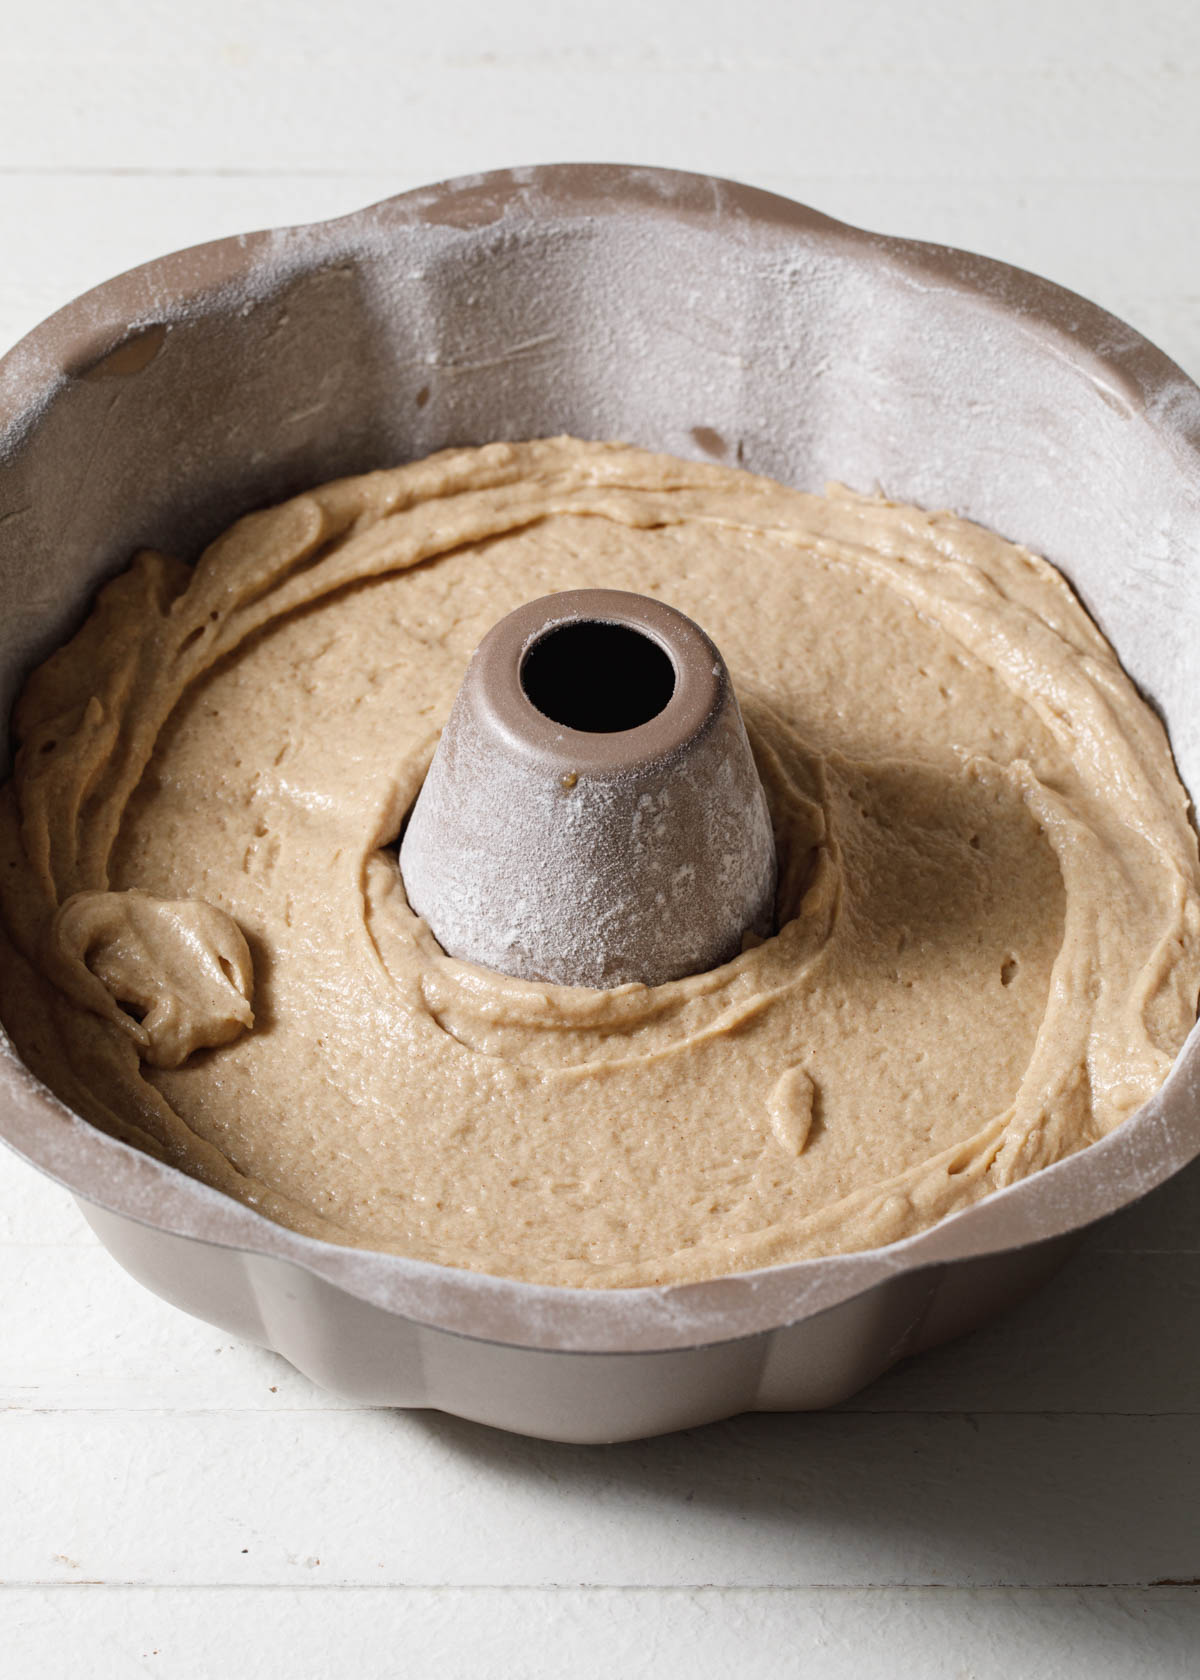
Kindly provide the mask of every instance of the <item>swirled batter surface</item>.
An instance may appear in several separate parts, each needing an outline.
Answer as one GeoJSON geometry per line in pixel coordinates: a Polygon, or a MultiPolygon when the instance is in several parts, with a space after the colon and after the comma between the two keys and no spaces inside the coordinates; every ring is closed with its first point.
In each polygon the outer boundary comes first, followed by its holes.
{"type": "Polygon", "coordinates": [[[1042,560],[961,519],[839,491],[818,498],[730,469],[562,439],[447,452],[414,465],[330,484],[236,523],[193,567],[147,552],[106,588],[79,634],[32,676],[18,709],[19,761],[0,813],[5,1022],[31,1067],[90,1120],[300,1230],[329,1239],[532,1280],[598,1287],[680,1281],[892,1242],[1107,1134],[1158,1088],[1195,1018],[1200,967],[1197,845],[1163,731],[1060,576],[1042,560]],[[661,986],[595,991],[519,982],[448,958],[406,904],[393,846],[473,648],[496,619],[533,596],[592,584],[658,595],[700,622],[725,653],[768,793],[781,861],[777,934],[719,969],[661,986]]]}

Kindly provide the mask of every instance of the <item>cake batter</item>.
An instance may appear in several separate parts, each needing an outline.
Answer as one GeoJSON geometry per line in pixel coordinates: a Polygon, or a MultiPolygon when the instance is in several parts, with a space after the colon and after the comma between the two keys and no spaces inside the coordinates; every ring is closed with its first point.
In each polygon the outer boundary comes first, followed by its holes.
{"type": "Polygon", "coordinates": [[[147,551],[104,589],[82,630],[31,677],[16,712],[19,755],[0,807],[0,902],[7,935],[0,1012],[25,1061],[68,1103],[92,1122],[297,1229],[330,1240],[539,1282],[600,1287],[678,1282],[887,1243],[915,1232],[1108,1133],[1158,1089],[1195,1018],[1200,971],[1198,849],[1164,732],[1059,574],[1045,562],[966,521],[836,489],[820,498],[738,471],[607,445],[557,439],[450,451],[409,466],[336,482],[239,521],[191,566],[147,551]],[[728,662],[772,811],[780,868],[776,933],[720,968],[663,985],[596,991],[518,981],[447,957],[406,904],[394,846],[473,648],[495,621],[529,598],[591,584],[660,596],[706,628],[728,662]]]}

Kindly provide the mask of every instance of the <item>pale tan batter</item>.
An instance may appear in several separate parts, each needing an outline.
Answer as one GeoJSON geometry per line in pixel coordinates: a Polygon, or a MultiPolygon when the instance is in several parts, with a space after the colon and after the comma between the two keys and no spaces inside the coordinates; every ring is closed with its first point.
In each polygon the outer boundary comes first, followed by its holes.
{"type": "Polygon", "coordinates": [[[330,1239],[538,1281],[605,1287],[685,1280],[897,1240],[1115,1128],[1159,1086],[1195,1017],[1200,964],[1198,849],[1162,729],[1056,571],[962,519],[848,494],[806,496],[742,473],[604,445],[558,440],[448,452],[412,466],[328,485],[238,523],[191,568],[147,552],[104,591],[83,630],[32,677],[17,712],[22,749],[0,813],[2,908],[11,938],[0,1008],[22,1054],[56,1091],[93,1121],[301,1230],[330,1239]],[[657,594],[699,621],[725,653],[777,822],[781,877],[779,934],[721,969],[660,987],[594,992],[520,982],[449,959],[406,906],[393,846],[473,648],[502,614],[547,591],[593,585],[657,594]]]}

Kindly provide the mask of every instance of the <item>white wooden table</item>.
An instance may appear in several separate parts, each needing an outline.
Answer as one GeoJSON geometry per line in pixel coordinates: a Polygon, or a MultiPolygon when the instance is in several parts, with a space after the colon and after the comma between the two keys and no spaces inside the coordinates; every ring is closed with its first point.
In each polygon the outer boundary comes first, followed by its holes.
{"type": "MultiPolygon", "coordinates": [[[[749,1417],[669,1439],[613,1448],[570,1448],[514,1439],[435,1415],[356,1410],[319,1393],[276,1357],[231,1342],[151,1298],[109,1262],[64,1194],[7,1155],[0,1156],[0,1671],[7,1680],[110,1680],[137,1675],[245,1680],[642,1676],[815,1676],[876,1680],[1156,1680],[1200,1674],[1200,1169],[1187,1174],[1096,1236],[1056,1284],[1000,1324],[888,1377],[843,1408],[820,1416],[749,1417]]],[[[312,0],[144,0],[136,7],[5,0],[0,35],[0,345],[93,282],[163,251],[229,232],[332,215],[424,181],[505,164],[590,158],[653,162],[741,177],[865,225],[972,247],[1049,274],[1124,315],[1200,376],[1200,9],[1193,0],[742,0],[608,0],[601,6],[467,0],[439,8],[350,0],[340,14],[312,0]]]]}

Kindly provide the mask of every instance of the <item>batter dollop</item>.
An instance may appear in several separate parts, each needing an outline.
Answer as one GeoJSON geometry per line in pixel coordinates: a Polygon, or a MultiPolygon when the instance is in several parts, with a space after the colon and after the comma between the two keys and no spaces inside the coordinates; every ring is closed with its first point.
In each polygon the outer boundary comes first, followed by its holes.
{"type": "Polygon", "coordinates": [[[616,1287],[690,1280],[895,1241],[1106,1135],[1159,1087],[1195,1018],[1200,971],[1200,873],[1196,842],[1164,732],[1057,571],[1037,557],[962,519],[847,492],[805,495],[748,473],[613,446],[556,439],[448,451],[412,465],[330,484],[239,521],[192,566],[146,551],[104,589],[83,629],[31,677],[17,710],[18,759],[0,809],[0,898],[7,935],[0,1013],[28,1065],[92,1122],[298,1229],[326,1239],[544,1283],[616,1287]],[[394,846],[473,648],[496,620],[531,597],[592,585],[661,596],[709,630],[729,665],[772,812],[781,869],[776,934],[718,969],[660,986],[593,991],[519,981],[448,958],[406,904],[394,846]]]}

